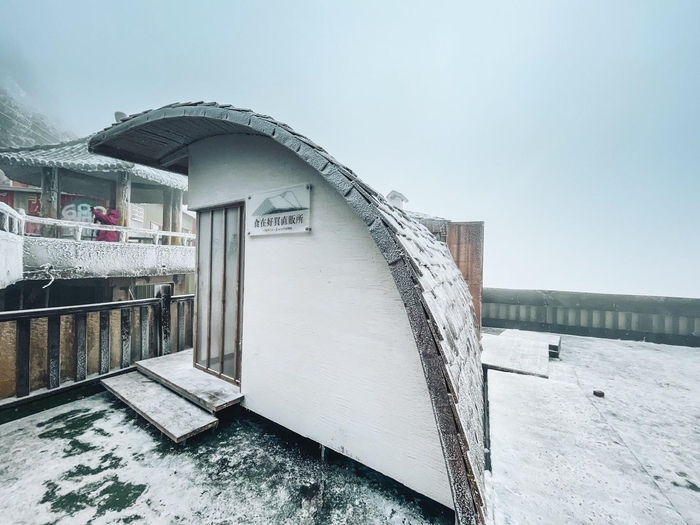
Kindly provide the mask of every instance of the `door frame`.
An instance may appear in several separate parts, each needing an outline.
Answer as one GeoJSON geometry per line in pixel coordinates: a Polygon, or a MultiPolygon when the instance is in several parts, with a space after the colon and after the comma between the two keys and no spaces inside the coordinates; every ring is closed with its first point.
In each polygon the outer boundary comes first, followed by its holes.
{"type": "MultiPolygon", "coordinates": [[[[237,328],[237,337],[235,341],[234,360],[234,378],[230,377],[223,374],[223,352],[224,336],[226,327],[222,315],[221,338],[222,343],[220,364],[218,373],[214,370],[197,363],[197,353],[202,335],[199,330],[198,307],[201,297],[200,290],[196,288],[195,303],[195,341],[193,355],[193,366],[197,369],[241,387],[242,319],[244,288],[245,235],[246,201],[240,200],[229,203],[195,210],[197,214],[197,235],[198,239],[201,232],[200,223],[201,212],[210,212],[210,235],[212,230],[214,211],[220,210],[224,211],[223,237],[224,243],[227,238],[227,225],[226,216],[227,210],[237,208],[239,212],[238,231],[238,266],[237,279],[238,283],[237,306],[235,321],[237,328]]],[[[209,273],[207,298],[208,302],[209,322],[206,328],[206,360],[208,364],[211,357],[211,317],[212,295],[211,291],[212,275],[212,258],[209,256],[209,273]]],[[[199,284],[200,262],[199,251],[201,243],[197,242],[195,284],[199,284]]],[[[227,274],[226,269],[226,257],[224,257],[224,290],[226,285],[227,274]]]]}

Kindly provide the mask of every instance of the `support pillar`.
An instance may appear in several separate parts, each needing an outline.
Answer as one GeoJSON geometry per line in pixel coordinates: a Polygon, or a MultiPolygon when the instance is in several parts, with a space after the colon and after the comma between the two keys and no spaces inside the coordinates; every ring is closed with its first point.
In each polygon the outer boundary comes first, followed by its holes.
{"type": "MultiPolygon", "coordinates": [[[[172,202],[171,231],[176,232],[182,232],[182,218],[183,196],[183,190],[173,189],[172,192],[172,202]]],[[[180,245],[182,244],[182,238],[172,238],[171,244],[180,245]]]]}
{"type": "MultiPolygon", "coordinates": [[[[60,193],[58,168],[43,168],[42,172],[40,206],[40,216],[46,218],[58,219],[58,211],[60,203],[60,193]]],[[[58,237],[59,228],[55,226],[41,225],[41,235],[45,237],[58,237]]]]}
{"type": "MultiPolygon", "coordinates": [[[[163,218],[162,231],[172,231],[172,220],[173,208],[172,204],[173,194],[172,190],[169,188],[165,188],[163,191],[163,218]]],[[[163,244],[170,244],[169,238],[163,238],[163,244]]]]}
{"type": "Polygon", "coordinates": [[[116,210],[120,213],[119,225],[127,227],[130,225],[131,181],[131,174],[128,172],[118,172],[116,186],[116,210]]]}

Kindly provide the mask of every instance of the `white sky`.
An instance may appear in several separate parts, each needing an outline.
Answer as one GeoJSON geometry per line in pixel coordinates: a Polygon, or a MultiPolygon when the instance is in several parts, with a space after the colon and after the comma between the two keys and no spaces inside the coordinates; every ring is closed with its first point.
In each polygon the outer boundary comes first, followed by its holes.
{"type": "Polygon", "coordinates": [[[9,68],[34,102],[81,136],[110,125],[115,109],[132,113],[178,101],[211,100],[246,107],[279,119],[318,143],[381,193],[398,190],[410,200],[407,208],[457,220],[484,220],[486,229],[485,286],[700,297],[700,2],[663,0],[470,2],[334,1],[257,2],[131,1],[124,2],[3,0],[0,4],[0,67],[9,68]]]}

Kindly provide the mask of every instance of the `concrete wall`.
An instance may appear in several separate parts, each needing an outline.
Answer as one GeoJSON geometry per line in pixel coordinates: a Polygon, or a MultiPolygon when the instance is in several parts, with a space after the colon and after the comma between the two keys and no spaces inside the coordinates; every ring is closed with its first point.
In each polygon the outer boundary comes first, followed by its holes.
{"type": "Polygon", "coordinates": [[[700,299],[598,294],[570,292],[531,290],[514,290],[485,288],[483,293],[482,320],[484,326],[515,328],[599,337],[632,340],[642,340],[660,343],[700,347],[700,299]]]}
{"type": "Polygon", "coordinates": [[[39,271],[43,265],[51,264],[54,277],[64,279],[95,277],[131,277],[182,274],[195,272],[195,248],[187,246],[172,246],[130,243],[82,241],[33,237],[24,237],[24,267],[27,279],[47,279],[47,273],[39,271]]]}
{"type": "Polygon", "coordinates": [[[406,312],[389,269],[362,221],[317,172],[292,153],[267,138],[238,135],[212,138],[190,146],[189,189],[190,209],[199,209],[244,200],[249,194],[301,183],[312,183],[310,233],[248,237],[244,238],[244,283],[241,384],[247,408],[356,460],[451,508],[452,500],[439,437],[417,348],[406,312]]]}
{"type": "Polygon", "coordinates": [[[23,238],[22,236],[0,230],[0,290],[22,279],[23,275],[23,238]]]}

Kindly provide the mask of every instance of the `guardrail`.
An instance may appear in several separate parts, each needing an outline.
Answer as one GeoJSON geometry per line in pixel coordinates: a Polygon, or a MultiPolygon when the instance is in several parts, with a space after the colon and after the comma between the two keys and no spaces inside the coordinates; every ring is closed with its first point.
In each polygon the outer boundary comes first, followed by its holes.
{"type": "Polygon", "coordinates": [[[62,386],[73,386],[98,380],[106,376],[131,370],[136,361],[180,351],[191,346],[194,308],[194,295],[171,296],[168,287],[166,292],[156,298],[65,307],[0,312],[0,380],[4,386],[0,401],[0,406],[14,405],[23,398],[60,390],[62,386]],[[171,312],[176,309],[175,325],[171,321],[171,312]],[[12,326],[5,323],[14,323],[14,342],[12,335],[12,326]],[[175,345],[171,338],[176,333],[175,345]],[[14,388],[8,387],[8,383],[14,383],[14,388]]]}
{"type": "Polygon", "coordinates": [[[541,290],[517,290],[486,288],[483,293],[482,320],[484,327],[515,328],[556,333],[617,339],[643,341],[683,346],[700,347],[700,299],[686,298],[621,295],[541,290]]]}
{"type": "MultiPolygon", "coordinates": [[[[62,237],[67,237],[76,240],[83,240],[83,231],[113,231],[119,233],[119,242],[128,242],[130,238],[139,237],[153,240],[153,244],[161,244],[162,239],[180,239],[183,245],[194,246],[196,239],[196,234],[177,232],[168,232],[160,230],[153,230],[147,229],[116,226],[93,223],[71,221],[24,215],[19,215],[23,224],[35,224],[54,227],[55,229],[62,228],[63,233],[62,237]]],[[[22,225],[20,231],[24,233],[25,229],[22,225]]]]}
{"type": "Polygon", "coordinates": [[[0,202],[0,230],[17,235],[22,235],[24,230],[23,225],[23,216],[5,203],[0,202]]]}

